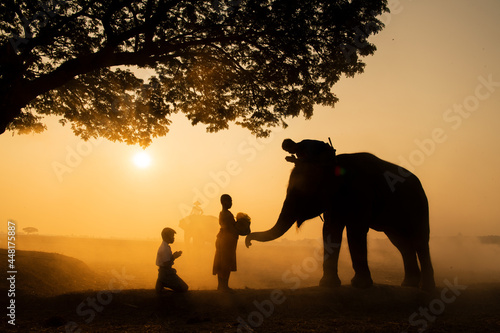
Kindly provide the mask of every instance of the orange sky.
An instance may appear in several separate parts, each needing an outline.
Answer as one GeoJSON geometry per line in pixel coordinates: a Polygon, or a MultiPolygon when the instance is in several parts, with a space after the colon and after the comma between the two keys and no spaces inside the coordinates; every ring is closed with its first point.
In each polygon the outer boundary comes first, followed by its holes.
{"type": "MultiPolygon", "coordinates": [[[[500,2],[493,0],[402,1],[391,1],[392,14],[384,14],[385,29],[371,40],[379,47],[374,56],[365,59],[367,65],[365,73],[349,79],[343,79],[333,88],[340,100],[334,109],[317,106],[312,120],[292,119],[287,130],[277,129],[269,139],[256,139],[247,131],[234,126],[222,133],[208,134],[202,126],[193,127],[180,115],[174,116],[170,134],[155,141],[147,150],[153,160],[150,167],[141,169],[133,164],[133,156],[141,148],[102,140],[87,143],[75,137],[68,128],[61,127],[55,119],[48,120],[49,130],[42,134],[19,136],[7,133],[0,136],[1,171],[0,221],[16,220],[20,229],[30,226],[38,228],[42,234],[82,235],[98,237],[157,238],[164,225],[178,229],[178,221],[195,200],[200,200],[206,213],[217,216],[220,209],[218,198],[223,193],[232,194],[234,203],[233,214],[243,210],[251,216],[253,230],[266,229],[274,224],[281,208],[291,165],[285,161],[281,143],[284,138],[332,140],[338,153],[367,151],[411,169],[420,177],[429,198],[431,211],[431,232],[433,236],[462,234],[473,235],[500,234],[499,176],[500,74],[500,2]]],[[[320,237],[321,221],[309,221],[299,231],[291,230],[284,236],[291,239],[320,237]]]]}

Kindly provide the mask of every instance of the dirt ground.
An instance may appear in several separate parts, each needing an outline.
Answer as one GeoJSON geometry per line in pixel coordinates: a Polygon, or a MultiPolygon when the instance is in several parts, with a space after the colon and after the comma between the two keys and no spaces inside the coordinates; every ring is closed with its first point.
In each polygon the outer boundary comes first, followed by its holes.
{"type": "MultiPolygon", "coordinates": [[[[158,241],[142,241],[79,239],[39,236],[20,239],[16,259],[18,273],[16,277],[16,326],[9,325],[5,316],[0,330],[19,332],[425,332],[500,332],[500,247],[496,239],[484,241],[469,237],[457,237],[432,240],[431,246],[438,287],[433,293],[398,286],[403,278],[402,261],[398,252],[384,239],[371,239],[369,245],[369,260],[375,286],[364,291],[350,287],[349,281],[353,274],[347,249],[342,248],[339,269],[343,285],[335,290],[317,287],[322,271],[320,254],[321,247],[317,240],[306,240],[299,242],[278,242],[255,246],[250,250],[238,245],[238,271],[231,277],[230,284],[236,290],[230,294],[215,292],[216,280],[210,273],[214,245],[205,245],[194,249],[182,243],[176,243],[176,248],[185,251],[176,266],[179,274],[191,287],[187,294],[167,293],[160,298],[152,291],[157,274],[154,261],[158,241]]],[[[7,250],[0,250],[1,262],[7,262],[7,250]]],[[[6,291],[9,286],[3,278],[0,285],[6,291]]],[[[2,296],[2,305],[6,306],[7,296],[2,296]]]]}
{"type": "Polygon", "coordinates": [[[92,291],[81,293],[75,293],[46,298],[31,296],[22,297],[19,305],[17,323],[13,331],[22,332],[423,332],[500,332],[500,284],[467,286],[465,290],[442,289],[430,294],[413,289],[382,285],[378,285],[366,290],[357,290],[345,285],[332,291],[316,287],[280,290],[236,290],[231,294],[225,294],[214,291],[192,291],[185,294],[168,294],[159,298],[150,290],[124,290],[115,294],[92,291]]]}

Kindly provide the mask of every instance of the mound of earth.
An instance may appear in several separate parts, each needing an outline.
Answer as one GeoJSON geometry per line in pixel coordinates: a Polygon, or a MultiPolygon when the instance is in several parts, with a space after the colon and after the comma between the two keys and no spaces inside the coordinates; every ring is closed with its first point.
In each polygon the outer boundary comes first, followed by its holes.
{"type": "MultiPolygon", "coordinates": [[[[77,259],[56,253],[50,253],[34,251],[23,251],[17,250],[15,255],[16,283],[16,293],[23,295],[27,294],[48,297],[78,291],[101,288],[102,284],[103,278],[94,272],[83,262],[77,259]]],[[[7,263],[7,249],[0,249],[0,257],[3,263],[7,263]]],[[[7,290],[7,279],[2,279],[0,283],[2,290],[7,290]]]]}

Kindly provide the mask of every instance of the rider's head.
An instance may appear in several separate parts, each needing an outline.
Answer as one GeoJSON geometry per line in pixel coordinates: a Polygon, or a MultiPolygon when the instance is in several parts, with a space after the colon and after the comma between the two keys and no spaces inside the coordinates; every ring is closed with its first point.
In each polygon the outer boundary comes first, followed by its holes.
{"type": "Polygon", "coordinates": [[[282,149],[292,154],[296,153],[296,144],[293,140],[289,139],[285,139],[282,144],[282,149]]]}

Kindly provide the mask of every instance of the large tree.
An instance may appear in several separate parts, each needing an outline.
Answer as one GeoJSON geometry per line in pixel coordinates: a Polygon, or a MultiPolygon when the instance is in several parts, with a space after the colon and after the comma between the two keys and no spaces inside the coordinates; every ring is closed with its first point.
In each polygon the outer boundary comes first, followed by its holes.
{"type": "Polygon", "coordinates": [[[373,54],[375,46],[366,40],[369,36],[380,31],[384,24],[376,17],[388,10],[386,0],[222,0],[200,1],[152,0],[3,0],[0,6],[0,133],[10,130],[20,133],[45,130],[42,120],[45,115],[57,115],[63,124],[69,123],[75,133],[85,139],[99,136],[132,144],[148,145],[153,137],[166,135],[172,113],[183,112],[193,124],[202,123],[211,132],[226,128],[232,123],[248,128],[253,134],[266,136],[272,126],[286,126],[286,118],[301,115],[311,117],[315,103],[333,106],[337,99],[331,88],[342,75],[352,76],[363,71],[364,65],[360,57],[373,54]],[[143,81],[138,76],[142,68],[153,74],[143,81]]]}

